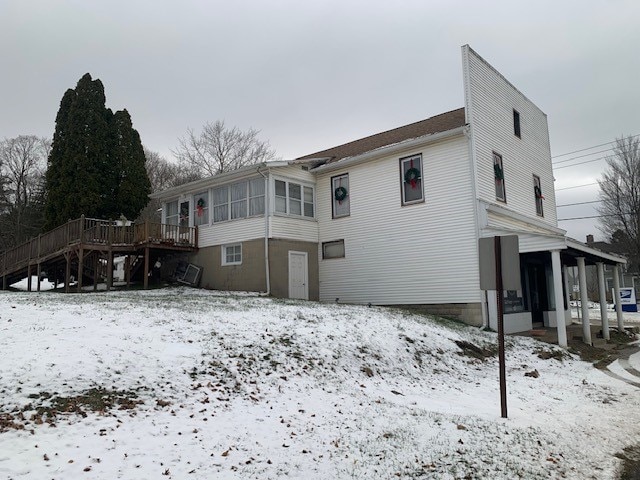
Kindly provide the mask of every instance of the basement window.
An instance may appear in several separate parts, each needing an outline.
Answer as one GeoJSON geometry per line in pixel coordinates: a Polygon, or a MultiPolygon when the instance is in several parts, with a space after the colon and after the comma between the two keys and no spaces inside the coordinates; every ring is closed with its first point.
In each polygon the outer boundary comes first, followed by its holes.
{"type": "Polygon", "coordinates": [[[233,265],[238,265],[242,264],[242,245],[239,243],[235,244],[223,245],[222,250],[222,266],[233,265]]]}
{"type": "Polygon", "coordinates": [[[323,259],[344,258],[345,256],[344,240],[342,238],[341,240],[325,242],[322,243],[322,247],[323,259]]]}

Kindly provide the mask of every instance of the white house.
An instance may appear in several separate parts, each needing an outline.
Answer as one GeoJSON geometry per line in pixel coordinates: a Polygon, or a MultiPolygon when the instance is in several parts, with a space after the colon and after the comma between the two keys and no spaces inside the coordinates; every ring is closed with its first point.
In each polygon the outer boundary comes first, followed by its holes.
{"type": "Polygon", "coordinates": [[[474,325],[495,325],[495,292],[486,293],[479,288],[478,238],[514,234],[519,236],[522,290],[506,293],[505,326],[507,332],[530,330],[534,325],[558,326],[561,344],[564,324],[569,315],[566,266],[577,265],[596,264],[617,265],[625,260],[568,238],[557,225],[555,195],[546,115],[467,45],[462,47],[465,107],[290,161],[265,163],[183,185],[152,195],[163,202],[163,223],[197,225],[199,250],[190,261],[204,267],[201,286],[219,289],[265,291],[280,297],[385,305],[415,305],[433,313],[455,317],[474,325]]]}

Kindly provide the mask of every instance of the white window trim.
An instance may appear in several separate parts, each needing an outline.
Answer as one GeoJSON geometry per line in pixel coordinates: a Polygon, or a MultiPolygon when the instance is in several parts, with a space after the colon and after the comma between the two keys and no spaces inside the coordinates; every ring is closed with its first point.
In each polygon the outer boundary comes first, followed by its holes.
{"type": "MultiPolygon", "coordinates": [[[[496,180],[495,177],[495,173],[496,157],[499,157],[500,161],[499,163],[502,171],[503,179],[501,180],[502,190],[502,198],[496,194],[496,200],[503,203],[507,203],[506,196],[506,184],[504,176],[504,163],[502,155],[492,150],[492,160],[494,172],[494,184],[496,180]]],[[[494,191],[495,189],[495,183],[494,185],[494,191]]]]}
{"type": "Polygon", "coordinates": [[[286,178],[286,177],[273,176],[270,195],[270,207],[272,215],[283,216],[300,219],[315,220],[317,212],[316,189],[314,184],[298,180],[286,178]],[[301,186],[301,210],[302,214],[301,215],[289,213],[289,183],[293,183],[301,186]],[[276,193],[275,182],[280,181],[285,182],[286,194],[286,213],[282,212],[276,211],[276,193]],[[312,217],[304,215],[304,187],[311,188],[312,190],[312,202],[314,214],[312,217]]]}
{"type": "Polygon", "coordinates": [[[350,189],[351,189],[349,177],[349,172],[333,176],[330,180],[331,184],[332,213],[332,219],[342,218],[350,216],[350,189]],[[346,197],[344,201],[348,202],[348,213],[336,214],[336,205],[338,202],[335,198],[335,191],[337,187],[335,187],[335,181],[342,179],[342,178],[346,178],[347,188],[347,193],[346,197]]]}
{"type": "Polygon", "coordinates": [[[206,209],[207,213],[207,221],[199,225],[200,227],[205,226],[211,225],[212,221],[212,196],[211,189],[207,189],[206,191],[200,191],[196,193],[192,194],[192,199],[193,225],[196,226],[197,210],[197,200],[196,196],[200,193],[204,193],[207,199],[207,205],[206,209]]]}
{"type": "Polygon", "coordinates": [[[242,259],[243,255],[242,250],[242,243],[235,243],[229,244],[222,245],[221,252],[221,265],[225,266],[242,265],[242,259]],[[236,247],[240,247],[240,262],[227,262],[227,248],[234,248],[236,247]]]}
{"type": "Polygon", "coordinates": [[[344,239],[337,239],[339,240],[334,240],[323,242],[322,241],[321,248],[322,260],[330,260],[341,259],[346,257],[346,251],[344,239]],[[338,243],[342,243],[343,255],[341,256],[336,256],[326,257],[325,254],[325,246],[328,244],[340,244],[338,243]]]}

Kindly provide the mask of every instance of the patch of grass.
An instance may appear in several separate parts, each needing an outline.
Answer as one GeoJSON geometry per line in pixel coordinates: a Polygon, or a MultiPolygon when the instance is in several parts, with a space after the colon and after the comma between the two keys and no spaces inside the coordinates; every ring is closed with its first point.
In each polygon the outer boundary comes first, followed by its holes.
{"type": "Polygon", "coordinates": [[[561,362],[566,359],[570,359],[572,357],[566,352],[561,350],[555,349],[547,349],[543,347],[537,347],[534,352],[538,357],[538,358],[546,360],[549,359],[553,359],[557,360],[561,362]]]}
{"type": "Polygon", "coordinates": [[[489,358],[496,356],[498,352],[498,347],[493,345],[488,346],[480,347],[470,342],[462,340],[456,340],[455,342],[458,347],[462,349],[461,355],[463,355],[478,359],[483,361],[489,358]]]}

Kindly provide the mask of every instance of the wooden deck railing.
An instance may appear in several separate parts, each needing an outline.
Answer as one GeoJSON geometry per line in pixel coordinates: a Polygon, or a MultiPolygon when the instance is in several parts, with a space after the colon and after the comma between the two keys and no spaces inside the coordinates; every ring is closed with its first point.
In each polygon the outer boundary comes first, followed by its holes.
{"type": "Polygon", "coordinates": [[[146,243],[168,246],[193,247],[197,248],[197,227],[188,227],[148,222],[137,224],[123,225],[118,221],[95,219],[81,217],[31,239],[0,254],[0,275],[4,275],[37,263],[42,259],[63,251],[69,246],[79,244],[87,245],[128,246],[135,247],[146,243]]]}

